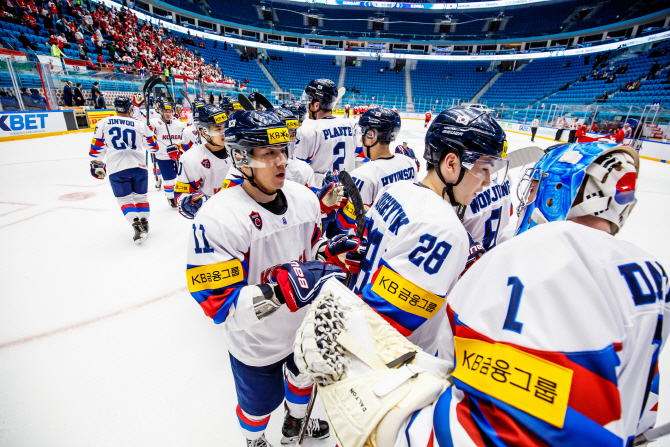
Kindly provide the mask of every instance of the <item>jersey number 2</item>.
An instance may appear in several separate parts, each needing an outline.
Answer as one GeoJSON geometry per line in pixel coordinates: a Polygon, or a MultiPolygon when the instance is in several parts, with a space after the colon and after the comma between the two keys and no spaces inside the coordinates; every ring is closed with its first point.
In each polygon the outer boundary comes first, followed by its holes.
{"type": "Polygon", "coordinates": [[[339,142],[334,146],[333,151],[333,155],[337,155],[336,156],[340,155],[340,150],[342,153],[342,155],[335,159],[334,163],[333,164],[333,170],[340,170],[340,165],[344,164],[345,158],[345,142],[339,142]]]}

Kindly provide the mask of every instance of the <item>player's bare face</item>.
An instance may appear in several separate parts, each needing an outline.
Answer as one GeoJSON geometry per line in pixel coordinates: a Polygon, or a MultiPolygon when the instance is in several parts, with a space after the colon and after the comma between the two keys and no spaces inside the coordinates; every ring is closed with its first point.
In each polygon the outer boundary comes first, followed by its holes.
{"type": "Polygon", "coordinates": [[[163,117],[166,122],[168,122],[172,120],[173,114],[172,110],[164,110],[163,113],[163,117]]]}
{"type": "Polygon", "coordinates": [[[469,205],[479,192],[490,185],[490,174],[487,173],[481,176],[475,175],[470,170],[466,170],[462,180],[458,185],[454,187],[454,196],[458,203],[469,205]]]}
{"type": "Polygon", "coordinates": [[[274,191],[283,187],[286,175],[287,155],[286,148],[282,146],[268,147],[255,148],[253,151],[253,159],[251,164],[254,172],[254,180],[264,191],[274,191]]]}

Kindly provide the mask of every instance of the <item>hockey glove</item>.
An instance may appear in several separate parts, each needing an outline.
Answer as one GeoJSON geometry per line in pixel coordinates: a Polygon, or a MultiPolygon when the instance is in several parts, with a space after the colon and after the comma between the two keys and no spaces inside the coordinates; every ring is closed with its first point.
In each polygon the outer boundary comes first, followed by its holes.
{"type": "Polygon", "coordinates": [[[90,168],[91,174],[94,177],[98,179],[104,179],[106,176],[106,166],[107,165],[102,162],[97,160],[93,160],[90,164],[90,168]]]}
{"type": "Polygon", "coordinates": [[[167,154],[174,162],[174,160],[178,160],[181,154],[181,152],[177,146],[173,144],[170,145],[166,147],[167,154]]]}
{"type": "Polygon", "coordinates": [[[337,235],[319,248],[319,255],[327,262],[335,265],[354,274],[360,273],[360,265],[366,254],[367,246],[367,240],[364,238],[360,239],[353,236],[337,235]]]}
{"type": "Polygon", "coordinates": [[[179,211],[181,215],[189,219],[193,219],[200,208],[207,201],[208,197],[201,192],[196,193],[183,196],[179,201],[179,211]]]}
{"type": "Polygon", "coordinates": [[[486,253],[486,251],[481,243],[477,242],[471,237],[468,232],[469,240],[470,244],[468,257],[465,268],[461,274],[462,277],[476,261],[482,256],[486,253]]]}
{"type": "Polygon", "coordinates": [[[304,263],[294,262],[283,264],[274,279],[276,283],[275,290],[275,295],[282,304],[286,304],[291,312],[296,312],[313,301],[319,294],[322,286],[329,278],[336,278],[342,281],[345,277],[340,268],[317,261],[309,261],[304,263]]]}
{"type": "Polygon", "coordinates": [[[399,145],[395,148],[395,153],[401,154],[406,156],[414,160],[417,166],[417,173],[420,169],[420,164],[413,150],[407,146],[399,145]]]}
{"type": "Polygon", "coordinates": [[[344,206],[344,187],[338,183],[331,182],[326,184],[316,193],[319,200],[322,215],[323,214],[328,214],[332,211],[341,207],[344,206]]]}
{"type": "Polygon", "coordinates": [[[326,185],[332,182],[336,183],[340,183],[339,176],[339,172],[336,170],[332,171],[327,171],[323,179],[322,185],[326,185]]]}

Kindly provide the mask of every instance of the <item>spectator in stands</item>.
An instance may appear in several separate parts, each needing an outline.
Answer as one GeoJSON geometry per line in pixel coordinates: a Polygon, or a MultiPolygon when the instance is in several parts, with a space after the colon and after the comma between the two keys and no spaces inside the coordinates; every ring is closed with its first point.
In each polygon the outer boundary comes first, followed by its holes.
{"type": "Polygon", "coordinates": [[[571,61],[567,61],[562,67],[563,68],[569,68],[571,65],[571,61]]]}
{"type": "Polygon", "coordinates": [[[75,105],[80,107],[85,105],[86,101],[81,90],[82,85],[81,83],[77,83],[75,88],[73,92],[74,102],[75,100],[75,105]]]}
{"type": "Polygon", "coordinates": [[[596,102],[601,103],[603,103],[607,101],[608,97],[608,95],[606,91],[605,91],[601,97],[601,98],[596,101],[596,102]]]}
{"type": "Polygon", "coordinates": [[[534,138],[536,134],[539,125],[539,121],[540,117],[538,116],[535,117],[537,118],[533,120],[531,124],[531,141],[534,142],[534,138]]]}
{"type": "Polygon", "coordinates": [[[587,80],[587,78],[585,74],[583,74],[578,80],[577,82],[582,82],[587,80]]]}
{"type": "Polygon", "coordinates": [[[568,84],[567,82],[563,87],[559,88],[559,91],[563,91],[567,90],[570,86],[569,82],[568,84]]]}
{"type": "Polygon", "coordinates": [[[656,47],[649,53],[648,58],[654,58],[662,56],[662,54],[658,48],[659,47],[656,47]]]}
{"type": "Polygon", "coordinates": [[[31,96],[30,96],[33,100],[33,104],[37,106],[38,108],[46,110],[47,109],[46,98],[40,95],[39,91],[36,89],[30,89],[31,93],[31,96]]]}
{"type": "Polygon", "coordinates": [[[612,83],[614,82],[616,78],[616,74],[614,72],[608,79],[605,83],[608,84],[608,83],[612,83]]]}
{"type": "Polygon", "coordinates": [[[63,89],[63,100],[66,106],[68,107],[72,107],[73,105],[73,98],[72,85],[73,85],[72,81],[67,81],[66,84],[63,89]]]}
{"type": "Polygon", "coordinates": [[[620,124],[619,126],[618,124],[616,133],[614,134],[614,138],[617,143],[622,144],[624,140],[625,134],[620,124]]]}
{"type": "Polygon", "coordinates": [[[214,104],[214,97],[213,92],[210,92],[209,100],[209,104],[214,104]]]}
{"type": "Polygon", "coordinates": [[[102,66],[104,63],[104,59],[102,55],[103,54],[99,54],[96,59],[96,62],[98,66],[102,66]]]}
{"type": "Polygon", "coordinates": [[[588,53],[584,58],[584,65],[588,65],[589,64],[590,56],[588,53]]]}
{"type": "Polygon", "coordinates": [[[50,50],[51,56],[56,57],[61,57],[61,53],[59,44],[54,42],[51,46],[50,50]]]}
{"type": "Polygon", "coordinates": [[[42,28],[41,26],[37,24],[37,22],[36,18],[32,15],[28,14],[28,12],[24,11],[21,17],[22,21],[24,25],[30,28],[37,34],[42,28]]]}
{"type": "Polygon", "coordinates": [[[22,43],[25,48],[34,51],[38,50],[37,49],[30,41],[26,36],[24,32],[21,32],[21,34],[18,40],[22,43]]]}
{"type": "Polygon", "coordinates": [[[638,91],[641,85],[641,81],[638,79],[630,90],[631,91],[638,91]]]}
{"type": "Polygon", "coordinates": [[[97,90],[95,98],[95,109],[104,109],[107,107],[106,106],[103,94],[97,90]]]}
{"type": "Polygon", "coordinates": [[[44,17],[43,22],[45,30],[46,30],[51,34],[55,32],[55,22],[53,17],[50,13],[44,17]]]}
{"type": "Polygon", "coordinates": [[[97,82],[94,82],[93,86],[91,89],[91,97],[94,101],[97,96],[96,93],[100,93],[99,84],[99,82],[95,81],[97,82]]]}
{"type": "Polygon", "coordinates": [[[654,80],[656,74],[660,68],[660,67],[657,61],[656,60],[650,69],[647,78],[648,76],[648,79],[654,80]]]}
{"type": "Polygon", "coordinates": [[[590,130],[593,133],[598,133],[599,129],[598,124],[595,122],[593,122],[593,123],[590,130]]]}
{"type": "Polygon", "coordinates": [[[628,90],[632,89],[633,85],[633,81],[631,80],[632,81],[628,81],[628,83],[624,86],[623,90],[628,90]]]}
{"type": "Polygon", "coordinates": [[[65,33],[61,33],[61,35],[56,38],[60,41],[60,45],[61,51],[64,47],[66,49],[70,49],[71,47],[71,45],[69,44],[65,35],[65,33]]]}
{"type": "Polygon", "coordinates": [[[632,128],[628,122],[626,122],[623,128],[624,138],[631,138],[633,133],[633,129],[632,128]]]}
{"type": "Polygon", "coordinates": [[[0,6],[0,18],[5,21],[18,24],[20,22],[17,17],[10,13],[6,11],[4,6],[0,6]]]}

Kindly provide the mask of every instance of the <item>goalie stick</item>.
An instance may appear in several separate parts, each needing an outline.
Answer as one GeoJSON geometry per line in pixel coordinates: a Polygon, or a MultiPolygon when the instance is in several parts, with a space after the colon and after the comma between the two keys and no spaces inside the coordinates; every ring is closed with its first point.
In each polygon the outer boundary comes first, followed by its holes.
{"type": "Polygon", "coordinates": [[[530,146],[522,148],[509,152],[506,157],[508,161],[508,169],[514,169],[531,163],[535,163],[540,160],[545,153],[543,149],[538,146],[530,146]]]}
{"type": "MultiPolygon", "coordinates": [[[[365,230],[365,208],[359,191],[349,173],[345,171],[339,172],[339,178],[354,208],[356,215],[356,238],[362,238],[365,230]]],[[[308,403],[305,415],[298,437],[296,447],[301,447],[306,433],[307,426],[309,422],[317,394],[317,386],[315,382],[308,403]]],[[[351,271],[346,273],[345,286],[349,288],[352,277],[351,271]]]]}

